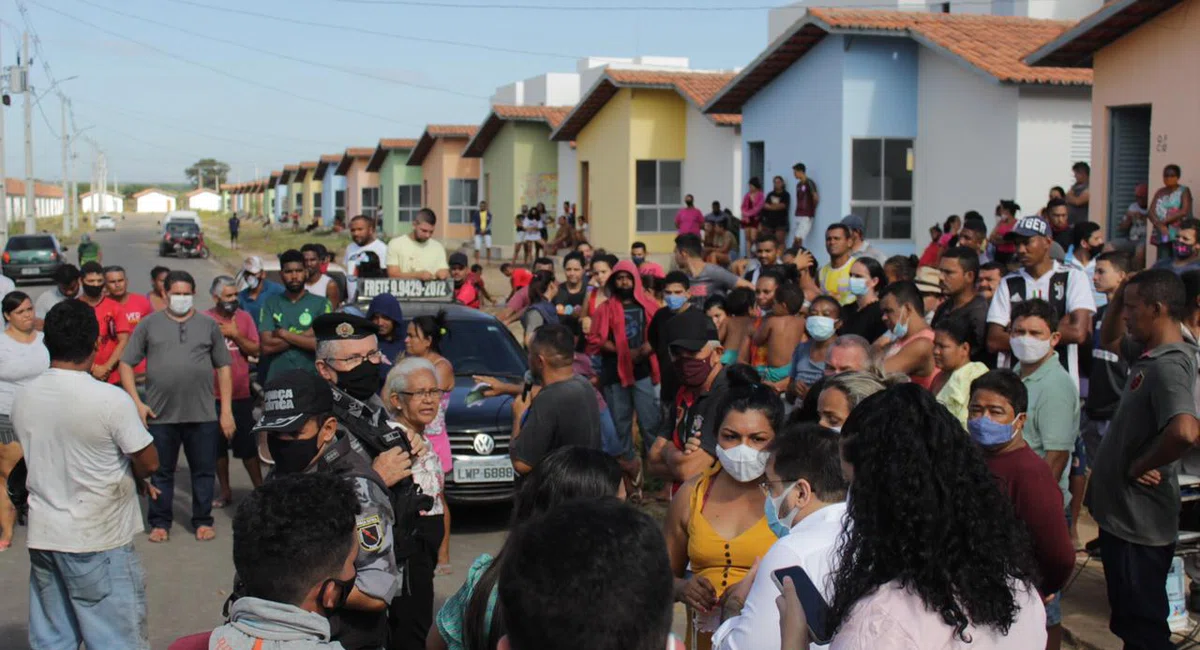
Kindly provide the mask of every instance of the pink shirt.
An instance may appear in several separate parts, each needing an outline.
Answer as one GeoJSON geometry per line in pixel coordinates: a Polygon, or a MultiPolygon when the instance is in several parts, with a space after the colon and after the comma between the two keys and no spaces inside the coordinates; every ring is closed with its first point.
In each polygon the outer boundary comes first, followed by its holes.
{"type": "Polygon", "coordinates": [[[704,215],[700,210],[694,207],[685,207],[679,210],[675,218],[675,224],[680,235],[689,234],[700,235],[702,231],[704,222],[704,215]]]}
{"type": "Polygon", "coordinates": [[[973,641],[966,645],[956,635],[953,627],[946,624],[937,612],[929,610],[919,596],[900,587],[894,582],[880,587],[876,592],[859,600],[831,642],[830,650],[1027,650],[1044,648],[1047,639],[1045,608],[1035,589],[1025,585],[1014,593],[1020,609],[1006,636],[994,628],[968,625],[964,634],[973,641]]]}
{"type": "MultiPolygon", "coordinates": [[[[228,337],[224,339],[231,358],[232,390],[232,397],[235,400],[251,398],[249,367],[248,362],[235,342],[228,337]]],[[[238,309],[234,315],[233,321],[241,334],[256,343],[259,342],[258,328],[253,317],[246,310],[238,309]]],[[[229,323],[228,319],[214,307],[203,312],[221,324],[229,323]]],[[[214,393],[219,400],[219,386],[216,381],[216,374],[214,370],[214,393]]]]}

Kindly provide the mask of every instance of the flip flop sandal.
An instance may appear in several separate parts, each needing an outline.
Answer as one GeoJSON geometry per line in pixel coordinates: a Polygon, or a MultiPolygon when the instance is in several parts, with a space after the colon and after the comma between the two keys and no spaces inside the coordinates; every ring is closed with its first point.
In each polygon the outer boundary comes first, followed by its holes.
{"type": "Polygon", "coordinates": [[[453,573],[453,569],[452,564],[448,563],[439,563],[436,567],[434,573],[435,576],[442,576],[449,575],[453,573]]]}
{"type": "Polygon", "coordinates": [[[165,543],[169,541],[170,535],[168,530],[157,528],[151,531],[149,535],[149,541],[152,543],[165,543]]]}
{"type": "Polygon", "coordinates": [[[202,526],[197,528],[195,535],[197,541],[205,542],[214,540],[216,536],[215,529],[208,526],[202,526]]]}

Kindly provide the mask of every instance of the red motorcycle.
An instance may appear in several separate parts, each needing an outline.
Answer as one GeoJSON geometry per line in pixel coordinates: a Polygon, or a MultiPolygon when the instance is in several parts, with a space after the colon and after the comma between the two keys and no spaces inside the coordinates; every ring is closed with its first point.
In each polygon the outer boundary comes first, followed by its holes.
{"type": "Polygon", "coordinates": [[[174,255],[181,258],[186,258],[198,257],[204,259],[209,258],[210,252],[204,241],[203,235],[199,229],[189,224],[169,224],[161,242],[159,246],[159,256],[174,255]]]}

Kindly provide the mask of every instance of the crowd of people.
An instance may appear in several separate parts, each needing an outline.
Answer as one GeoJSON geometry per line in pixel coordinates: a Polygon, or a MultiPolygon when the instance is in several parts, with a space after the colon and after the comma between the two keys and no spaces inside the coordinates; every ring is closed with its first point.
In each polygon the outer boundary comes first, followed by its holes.
{"type": "MultiPolygon", "coordinates": [[[[736,224],[716,205],[711,220],[687,201],[667,272],[638,241],[624,260],[581,239],[538,250],[548,237],[526,216],[533,268],[504,263],[511,290],[496,318],[518,331],[531,370],[523,383],[479,376],[484,396],[513,396],[510,457],[518,478],[511,534],[498,552],[476,558],[457,592],[435,611],[432,578],[449,565],[450,515],[443,492],[452,461],[445,421],[455,371],[438,346],[450,327],[442,314],[405,319],[393,295],[373,297],[365,318],[334,310],[364,276],[453,281],[458,302],[479,307],[486,287],[463,253],[448,254],[432,236],[437,216],[423,209],[408,235],[378,242],[371,218],[351,219],[347,287],[325,282],[320,249],[280,253],[280,285],[267,279],[262,259],[249,256],[239,277],[219,276],[210,288],[214,308],[198,314],[188,273],[155,268],[149,296],[131,296],[120,267],[65,267],[37,304],[17,290],[4,297],[5,336],[0,337],[0,472],[9,473],[22,455],[28,468],[31,580],[30,638],[34,646],[147,647],[142,568],[131,540],[142,529],[136,494],[149,497],[150,541],[170,540],[174,467],[182,445],[192,478],[192,530],[200,541],[215,537],[211,508],[229,504],[228,450],[241,460],[257,489],[238,504],[232,530],[235,585],[224,626],[176,641],[175,648],[704,649],[1059,648],[1062,600],[1079,552],[1094,552],[1104,563],[1113,632],[1132,648],[1171,648],[1166,585],[1180,527],[1180,466],[1200,441],[1196,385],[1200,330],[1200,229],[1177,167],[1167,166],[1164,190],[1132,206],[1114,243],[1087,216],[1087,165],[1034,216],[1003,200],[991,227],[976,211],[948,218],[920,256],[884,256],[866,237],[867,223],[855,214],[825,229],[824,265],[804,246],[819,197],[804,165],[797,164],[795,205],[781,177],[767,196],[755,178],[736,224]],[[1101,533],[1085,544],[1076,529],[1085,504],[1101,533]],[[661,525],[635,507],[651,498],[670,502],[661,525]],[[686,606],[685,639],[671,637],[673,604],[686,606]],[[248,390],[252,371],[263,386],[259,418],[248,390]],[[1143,270],[1138,252],[1172,256],[1143,270]],[[648,476],[662,481],[662,492],[646,495],[648,476]],[[87,409],[55,409],[69,399],[87,409]]],[[[0,545],[12,543],[13,505],[0,502],[0,545]]],[[[483,204],[474,221],[483,249],[492,218],[483,204]]]]}

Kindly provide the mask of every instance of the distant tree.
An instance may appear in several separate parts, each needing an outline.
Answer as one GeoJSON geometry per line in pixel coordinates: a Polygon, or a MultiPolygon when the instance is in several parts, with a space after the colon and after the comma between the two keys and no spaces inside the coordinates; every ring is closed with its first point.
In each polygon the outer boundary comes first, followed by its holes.
{"type": "Polygon", "coordinates": [[[206,158],[198,161],[184,171],[192,186],[197,187],[202,179],[205,186],[210,188],[225,183],[230,169],[229,165],[212,158],[206,158]]]}

